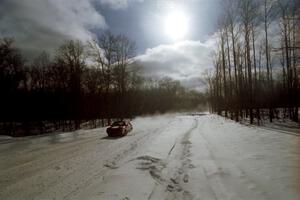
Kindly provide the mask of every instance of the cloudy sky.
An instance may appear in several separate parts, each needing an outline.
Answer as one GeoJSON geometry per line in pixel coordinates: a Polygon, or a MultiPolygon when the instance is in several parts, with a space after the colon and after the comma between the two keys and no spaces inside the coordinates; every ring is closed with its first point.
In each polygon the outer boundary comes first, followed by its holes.
{"type": "Polygon", "coordinates": [[[137,55],[136,60],[144,66],[144,71],[145,75],[158,77],[167,76],[180,80],[186,86],[199,89],[201,85],[199,78],[202,72],[206,69],[212,67],[211,54],[214,44],[214,34],[216,30],[217,18],[220,11],[219,6],[219,0],[0,0],[0,37],[7,36],[14,37],[16,44],[24,53],[28,57],[35,55],[44,50],[52,53],[65,39],[78,39],[85,41],[97,36],[104,30],[109,30],[116,34],[124,34],[132,40],[136,42],[137,48],[137,55]]]}

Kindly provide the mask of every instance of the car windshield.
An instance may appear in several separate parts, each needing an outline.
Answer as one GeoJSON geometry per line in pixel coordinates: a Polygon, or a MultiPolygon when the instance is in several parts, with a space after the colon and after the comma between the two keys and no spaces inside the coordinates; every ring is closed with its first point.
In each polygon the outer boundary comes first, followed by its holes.
{"type": "Polygon", "coordinates": [[[122,121],[116,121],[118,122],[114,122],[111,126],[124,126],[126,124],[122,121]]]}

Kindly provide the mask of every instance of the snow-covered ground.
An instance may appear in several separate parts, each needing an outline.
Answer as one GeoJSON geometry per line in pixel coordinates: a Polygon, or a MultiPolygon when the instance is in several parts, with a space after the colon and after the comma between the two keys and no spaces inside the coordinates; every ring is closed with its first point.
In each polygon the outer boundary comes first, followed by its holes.
{"type": "Polygon", "coordinates": [[[193,116],[175,114],[152,117],[137,118],[132,122],[134,130],[126,137],[116,139],[106,138],[105,129],[83,130],[70,133],[24,138],[5,138],[0,141],[0,199],[34,199],[38,200],[55,199],[115,200],[181,199],[185,200],[194,199],[202,199],[206,200],[215,199],[247,199],[251,200],[262,199],[284,199],[295,200],[300,198],[300,139],[297,135],[254,127],[247,127],[215,115],[193,116]]]}

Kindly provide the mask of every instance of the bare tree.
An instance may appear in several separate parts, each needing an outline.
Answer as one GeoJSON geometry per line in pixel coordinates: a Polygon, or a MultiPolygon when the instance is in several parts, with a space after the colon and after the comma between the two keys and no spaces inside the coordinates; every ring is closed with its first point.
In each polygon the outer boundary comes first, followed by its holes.
{"type": "Polygon", "coordinates": [[[256,15],[256,11],[255,13],[256,8],[254,4],[251,0],[242,0],[240,10],[241,14],[240,14],[242,22],[244,35],[245,53],[246,53],[245,60],[245,67],[248,69],[244,71],[247,72],[247,80],[248,78],[247,86],[249,101],[247,108],[247,111],[249,108],[250,118],[250,122],[252,125],[253,121],[253,95],[252,74],[252,70],[251,53],[250,55],[251,47],[250,42],[251,30],[251,26],[256,15]]]}
{"type": "Polygon", "coordinates": [[[122,96],[124,95],[127,89],[128,85],[129,71],[128,67],[129,69],[130,64],[132,61],[131,59],[135,56],[135,52],[136,48],[135,43],[130,40],[130,39],[123,35],[118,35],[116,38],[116,62],[114,66],[115,68],[116,83],[117,83],[118,90],[122,96]]]}
{"type": "Polygon", "coordinates": [[[82,106],[81,101],[81,96],[82,92],[81,89],[82,83],[81,85],[82,74],[84,69],[86,65],[86,56],[84,52],[84,48],[83,44],[79,41],[75,41],[71,40],[72,41],[66,41],[63,45],[62,44],[58,50],[56,57],[57,64],[61,67],[67,68],[69,77],[68,76],[69,86],[69,90],[70,94],[73,99],[72,111],[74,112],[73,115],[75,118],[75,129],[79,129],[80,128],[80,124],[81,106],[82,106]]]}
{"type": "Polygon", "coordinates": [[[122,106],[124,99],[125,94],[130,82],[129,78],[131,77],[129,68],[132,61],[131,60],[135,55],[135,43],[130,40],[124,35],[114,35],[110,32],[106,31],[98,39],[91,42],[89,42],[90,54],[96,64],[97,68],[100,69],[104,82],[105,87],[106,105],[106,112],[109,119],[111,114],[111,109],[108,108],[109,103],[108,101],[110,92],[112,92],[112,89],[116,89],[119,94],[119,110],[121,111],[122,106]]]}
{"type": "Polygon", "coordinates": [[[50,83],[48,82],[49,70],[51,66],[51,63],[49,54],[45,52],[43,52],[36,58],[35,58],[31,66],[30,73],[31,81],[30,79],[31,85],[31,89],[36,90],[45,91],[46,88],[48,88],[50,83]]]}

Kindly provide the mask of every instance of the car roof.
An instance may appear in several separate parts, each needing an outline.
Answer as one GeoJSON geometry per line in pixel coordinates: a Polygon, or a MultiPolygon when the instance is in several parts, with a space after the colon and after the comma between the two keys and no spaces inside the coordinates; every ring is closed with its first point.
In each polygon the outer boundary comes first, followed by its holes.
{"type": "Polygon", "coordinates": [[[121,124],[122,123],[123,124],[127,122],[124,121],[115,121],[111,124],[121,124]]]}

